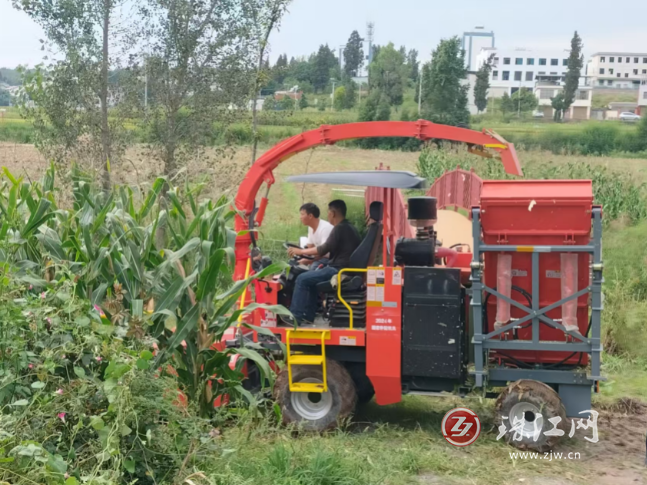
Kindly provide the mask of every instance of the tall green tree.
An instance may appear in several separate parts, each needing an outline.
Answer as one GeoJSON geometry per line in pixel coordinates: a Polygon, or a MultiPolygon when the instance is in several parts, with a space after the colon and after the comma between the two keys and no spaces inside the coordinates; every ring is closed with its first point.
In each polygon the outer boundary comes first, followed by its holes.
{"type": "Polygon", "coordinates": [[[364,59],[363,40],[356,29],[351,34],[345,47],[343,52],[344,68],[344,74],[349,77],[357,76],[363,64],[364,59]]]}
{"type": "Polygon", "coordinates": [[[419,52],[415,49],[410,49],[407,55],[407,59],[406,63],[409,70],[409,74],[408,76],[410,80],[414,83],[418,83],[419,71],[419,63],[418,58],[419,52]]]}
{"type": "Polygon", "coordinates": [[[478,110],[480,112],[484,111],[487,107],[488,98],[487,97],[490,85],[489,80],[494,55],[491,55],[483,64],[479,69],[476,75],[476,80],[474,90],[474,100],[478,110]]]}
{"type": "Polygon", "coordinates": [[[528,113],[536,109],[538,105],[538,100],[531,90],[526,88],[523,88],[516,91],[510,98],[512,107],[514,111],[522,113],[528,113]]]}
{"type": "Polygon", "coordinates": [[[0,106],[10,106],[12,98],[10,92],[4,89],[0,89],[0,106]]]}
{"type": "MultiPolygon", "coordinates": [[[[268,74],[263,68],[268,47],[269,38],[273,30],[277,27],[291,0],[242,0],[242,8],[240,13],[245,20],[241,23],[246,24],[247,19],[251,21],[250,36],[255,42],[257,61],[257,67],[250,99],[252,103],[252,125],[253,143],[250,166],[256,158],[258,139],[257,105],[256,100],[261,88],[268,74]]],[[[287,55],[281,60],[281,67],[279,71],[287,64],[287,55]]],[[[269,58],[266,65],[269,72],[269,58]]],[[[236,13],[232,11],[231,15],[235,17],[236,13]]]]}
{"type": "Polygon", "coordinates": [[[469,86],[465,81],[467,74],[465,63],[465,53],[461,47],[461,41],[457,36],[450,39],[443,39],[432,53],[432,61],[424,66],[424,77],[422,98],[423,108],[422,113],[426,119],[440,123],[458,126],[469,126],[470,116],[468,108],[468,90],[469,86]]]}
{"type": "Polygon", "coordinates": [[[60,162],[65,162],[82,143],[86,145],[85,153],[92,154],[92,165],[98,165],[104,191],[110,190],[110,164],[122,155],[124,148],[122,143],[123,125],[122,120],[113,115],[109,120],[108,112],[111,105],[122,96],[109,81],[109,73],[116,64],[116,56],[111,57],[113,48],[124,44],[125,22],[117,28],[118,19],[124,14],[120,10],[123,0],[13,0],[14,7],[23,11],[39,25],[45,33],[44,50],[57,52],[55,59],[46,64],[41,64],[35,71],[25,72],[25,96],[23,100],[35,103],[23,103],[24,114],[33,121],[37,134],[37,146],[48,157],[60,162]]]}
{"type": "Polygon", "coordinates": [[[571,43],[571,48],[568,60],[568,69],[565,77],[565,81],[563,93],[564,101],[563,100],[562,116],[564,111],[568,110],[575,100],[575,95],[579,85],[579,81],[584,63],[584,57],[582,54],[583,45],[582,40],[577,31],[575,31],[571,43]]]}
{"type": "Polygon", "coordinates": [[[405,57],[401,51],[395,49],[393,43],[389,43],[388,45],[381,48],[369,67],[370,73],[369,79],[370,89],[376,89],[383,94],[389,106],[399,106],[403,103],[404,89],[408,73],[408,69],[405,63],[405,57]]]}
{"type": "Polygon", "coordinates": [[[565,97],[562,89],[555,97],[551,98],[551,105],[554,110],[554,121],[561,121],[563,112],[567,109],[566,104],[565,97]]]}
{"type": "Polygon", "coordinates": [[[142,6],[142,15],[146,15],[146,28],[143,32],[153,54],[148,58],[145,68],[149,83],[155,95],[150,99],[143,119],[150,134],[153,153],[162,161],[166,178],[171,181],[188,161],[200,154],[206,156],[205,149],[212,139],[214,124],[223,128],[236,119],[242,111],[231,107],[246,108],[251,94],[258,88],[258,67],[264,64],[263,48],[265,23],[259,20],[259,12],[263,7],[262,0],[207,0],[198,3],[193,0],[174,0],[168,3],[150,0],[142,6]],[[253,1],[256,12],[252,13],[247,9],[253,1]]]}
{"type": "Polygon", "coordinates": [[[338,67],[338,61],[334,53],[327,44],[325,45],[321,45],[317,53],[314,57],[314,62],[312,76],[312,82],[313,86],[317,92],[322,92],[329,83],[331,76],[335,76],[335,71],[338,67]]]}

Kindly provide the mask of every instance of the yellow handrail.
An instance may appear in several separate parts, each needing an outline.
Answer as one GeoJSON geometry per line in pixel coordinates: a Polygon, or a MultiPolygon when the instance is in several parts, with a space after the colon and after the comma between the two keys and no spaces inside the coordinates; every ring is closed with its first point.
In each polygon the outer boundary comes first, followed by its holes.
{"type": "Polygon", "coordinates": [[[369,269],[362,269],[344,268],[339,271],[337,275],[337,294],[338,298],[344,305],[348,309],[349,313],[349,328],[353,330],[353,314],[351,306],[342,298],[341,293],[341,277],[342,273],[346,272],[350,272],[367,273],[369,269]]]}
{"type": "MultiPolygon", "coordinates": [[[[239,309],[241,310],[245,307],[246,293],[247,295],[248,286],[246,286],[241,296],[240,304],[239,309]]],[[[246,281],[249,276],[251,267],[251,255],[247,262],[245,275],[245,279],[246,281]]],[[[242,311],[238,318],[238,322],[237,327],[240,327],[242,324],[243,314],[242,311]]]]}

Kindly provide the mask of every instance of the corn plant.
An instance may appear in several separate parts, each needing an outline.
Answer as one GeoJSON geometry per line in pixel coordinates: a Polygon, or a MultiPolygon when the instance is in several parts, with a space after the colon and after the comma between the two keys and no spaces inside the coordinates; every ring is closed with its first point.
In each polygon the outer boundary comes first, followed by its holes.
{"type": "MultiPolygon", "coordinates": [[[[71,172],[72,209],[58,209],[55,197],[55,171],[52,165],[40,182],[31,184],[16,178],[5,169],[0,199],[0,209],[4,215],[0,236],[3,273],[22,278],[24,282],[44,288],[66,280],[72,281],[75,297],[90,301],[100,311],[103,323],[116,326],[126,338],[153,338],[158,344],[159,350],[154,369],[166,361],[176,369],[181,386],[190,398],[199,403],[204,415],[213,411],[213,399],[224,393],[243,396],[251,403],[255,400],[240,384],[243,377],[239,368],[230,369],[228,363],[234,351],[256,364],[265,380],[271,380],[272,374],[265,359],[257,349],[214,351],[213,344],[221,339],[228,328],[238,323],[241,314],[253,311],[257,306],[240,309],[236,304],[246,287],[255,279],[281,270],[284,265],[273,265],[245,281],[232,283],[235,233],[232,229],[235,212],[229,199],[224,196],[216,200],[199,200],[201,187],[169,188],[165,204],[158,203],[160,194],[167,181],[161,177],[155,180],[147,191],[140,193],[129,187],[117,187],[107,194],[101,191],[88,176],[76,167],[71,172]],[[159,248],[155,238],[159,227],[167,228],[168,242],[159,248]]],[[[275,313],[287,313],[285,309],[271,307],[275,313]]]]}

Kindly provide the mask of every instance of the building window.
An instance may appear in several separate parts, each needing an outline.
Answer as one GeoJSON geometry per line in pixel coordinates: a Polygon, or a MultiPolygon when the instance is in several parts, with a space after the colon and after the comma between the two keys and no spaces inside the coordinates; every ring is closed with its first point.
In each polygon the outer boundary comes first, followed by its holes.
{"type": "Polygon", "coordinates": [[[627,73],[625,73],[625,78],[628,78],[629,76],[629,74],[627,73]]]}
{"type": "Polygon", "coordinates": [[[647,74],[647,69],[643,69],[642,72],[642,74],[647,74]]]}
{"type": "Polygon", "coordinates": [[[540,75],[544,75],[547,73],[545,72],[541,71],[537,73],[540,75]]]}
{"type": "Polygon", "coordinates": [[[609,69],[609,74],[613,75],[614,73],[614,69],[612,68],[609,69]]]}
{"type": "Polygon", "coordinates": [[[493,80],[498,80],[498,78],[499,72],[495,70],[494,72],[493,70],[492,76],[493,80]]]}
{"type": "Polygon", "coordinates": [[[605,81],[603,80],[599,80],[598,82],[600,86],[604,86],[605,85],[605,81]]]}
{"type": "Polygon", "coordinates": [[[526,72],[526,81],[533,81],[534,77],[534,73],[532,72],[526,72]]]}
{"type": "Polygon", "coordinates": [[[618,57],[618,63],[622,63],[622,57],[618,57]]]}
{"type": "Polygon", "coordinates": [[[515,81],[521,81],[522,79],[522,72],[520,71],[515,71],[514,78],[515,81]]]}
{"type": "Polygon", "coordinates": [[[647,64],[647,57],[644,57],[643,59],[643,63],[647,64]]]}
{"type": "Polygon", "coordinates": [[[639,58],[637,57],[634,58],[634,63],[639,63],[639,58]]]}
{"type": "Polygon", "coordinates": [[[633,71],[634,75],[638,75],[638,69],[634,69],[633,71]]]}
{"type": "Polygon", "coordinates": [[[568,64],[568,59],[563,59],[563,66],[567,66],[568,64]]]}
{"type": "Polygon", "coordinates": [[[551,59],[551,66],[555,66],[559,65],[559,60],[557,59],[551,59]]]}
{"type": "Polygon", "coordinates": [[[559,73],[555,72],[550,72],[550,75],[556,75],[559,73]]]}
{"type": "Polygon", "coordinates": [[[535,62],[534,58],[528,58],[526,62],[527,62],[527,65],[533,65],[535,64],[534,60],[535,62]]]}
{"type": "Polygon", "coordinates": [[[553,97],[554,91],[555,90],[549,89],[540,89],[540,99],[550,99],[553,97]]]}
{"type": "Polygon", "coordinates": [[[614,63],[615,58],[614,57],[610,57],[610,62],[613,63],[614,63]]]}
{"type": "Polygon", "coordinates": [[[606,59],[603,55],[600,59],[601,64],[602,63],[606,62],[606,59]]]}
{"type": "Polygon", "coordinates": [[[643,99],[647,99],[647,91],[646,91],[644,92],[643,93],[643,99]]]}
{"type": "Polygon", "coordinates": [[[632,62],[630,60],[630,57],[626,57],[626,62],[628,63],[632,62]]]}
{"type": "Polygon", "coordinates": [[[585,90],[578,90],[577,93],[577,99],[580,100],[588,100],[589,98],[589,92],[585,90]]]}
{"type": "Polygon", "coordinates": [[[543,58],[540,58],[539,61],[539,65],[547,65],[547,59],[543,58]]]}
{"type": "Polygon", "coordinates": [[[617,73],[617,78],[620,78],[621,76],[621,74],[619,73],[617,73]]]}
{"type": "Polygon", "coordinates": [[[606,74],[605,73],[605,69],[604,68],[600,68],[599,70],[599,74],[602,75],[606,74]]]}
{"type": "Polygon", "coordinates": [[[509,65],[511,60],[510,58],[504,58],[503,61],[504,65],[509,65]]]}
{"type": "Polygon", "coordinates": [[[510,72],[508,71],[503,71],[502,74],[502,79],[503,81],[507,81],[509,80],[509,76],[510,72]]]}
{"type": "Polygon", "coordinates": [[[523,58],[515,58],[515,65],[523,65],[523,58]]]}
{"type": "Polygon", "coordinates": [[[612,80],[608,80],[607,82],[608,86],[613,86],[613,82],[612,80]]]}
{"type": "Polygon", "coordinates": [[[494,57],[494,63],[498,63],[499,61],[499,57],[494,57]]]}

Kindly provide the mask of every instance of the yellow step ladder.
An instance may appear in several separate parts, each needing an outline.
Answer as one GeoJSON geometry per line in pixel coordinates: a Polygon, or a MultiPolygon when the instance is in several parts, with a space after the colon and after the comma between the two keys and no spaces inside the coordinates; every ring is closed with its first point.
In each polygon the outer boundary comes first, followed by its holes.
{"type": "Polygon", "coordinates": [[[286,357],[289,380],[289,388],[291,392],[315,392],[320,393],[327,392],[326,358],[325,355],[325,341],[331,337],[330,331],[326,329],[298,329],[296,330],[286,330],[286,336],[287,358],[286,357]],[[322,367],[322,377],[323,383],[297,382],[296,384],[292,379],[292,365],[309,365],[322,367]],[[321,342],[321,350],[320,354],[315,354],[291,353],[291,340],[316,340],[321,342]]]}

